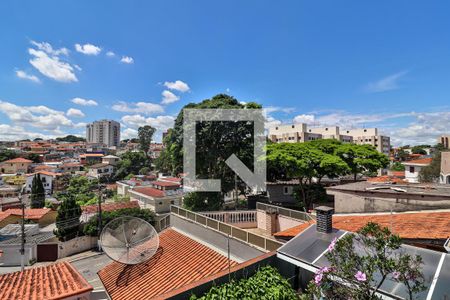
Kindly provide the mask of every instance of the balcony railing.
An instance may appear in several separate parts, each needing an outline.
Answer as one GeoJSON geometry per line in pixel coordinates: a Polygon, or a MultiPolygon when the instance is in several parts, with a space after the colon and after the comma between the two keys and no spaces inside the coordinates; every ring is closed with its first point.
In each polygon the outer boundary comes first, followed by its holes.
{"type": "Polygon", "coordinates": [[[233,238],[240,240],[246,243],[268,251],[274,251],[283,245],[283,243],[277,241],[260,235],[249,232],[238,227],[209,217],[203,214],[193,212],[182,208],[177,206],[171,205],[171,213],[180,217],[185,218],[200,225],[202,225],[214,230],[218,231],[233,238]]]}
{"type": "Polygon", "coordinates": [[[203,215],[218,221],[230,224],[249,223],[254,223],[256,226],[257,218],[256,211],[223,211],[221,212],[208,212],[200,213],[203,215]]]}
{"type": "Polygon", "coordinates": [[[315,220],[314,216],[308,213],[300,211],[290,209],[277,206],[263,203],[257,202],[256,207],[257,210],[270,211],[274,211],[280,215],[286,216],[295,219],[305,221],[315,220]]]}

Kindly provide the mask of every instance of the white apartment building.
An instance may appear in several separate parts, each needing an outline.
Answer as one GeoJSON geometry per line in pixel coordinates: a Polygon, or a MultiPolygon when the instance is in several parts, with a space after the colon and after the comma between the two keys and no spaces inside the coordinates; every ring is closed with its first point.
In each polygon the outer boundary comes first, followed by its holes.
{"type": "Polygon", "coordinates": [[[87,125],[86,126],[86,139],[88,143],[97,143],[104,144],[108,147],[114,146],[118,147],[120,143],[120,123],[112,120],[108,120],[104,120],[96,121],[87,125]]]}
{"type": "Polygon", "coordinates": [[[313,127],[309,128],[307,124],[303,123],[298,124],[282,125],[269,128],[269,139],[273,142],[290,142],[292,143],[310,141],[320,139],[335,139],[342,142],[360,144],[368,144],[373,146],[380,152],[389,155],[390,149],[390,137],[380,135],[377,128],[369,128],[357,129],[341,130],[338,126],[322,127],[313,127]]]}

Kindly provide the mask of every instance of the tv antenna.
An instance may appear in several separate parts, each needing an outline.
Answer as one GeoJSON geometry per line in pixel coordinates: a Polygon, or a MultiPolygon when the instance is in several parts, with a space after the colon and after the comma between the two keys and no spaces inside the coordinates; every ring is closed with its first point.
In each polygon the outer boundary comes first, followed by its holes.
{"type": "Polygon", "coordinates": [[[159,246],[159,238],[157,233],[153,226],[144,220],[136,217],[124,216],[111,220],[103,229],[100,238],[101,246],[106,254],[113,260],[124,264],[131,265],[139,264],[148,260],[155,254],[159,246]]]}

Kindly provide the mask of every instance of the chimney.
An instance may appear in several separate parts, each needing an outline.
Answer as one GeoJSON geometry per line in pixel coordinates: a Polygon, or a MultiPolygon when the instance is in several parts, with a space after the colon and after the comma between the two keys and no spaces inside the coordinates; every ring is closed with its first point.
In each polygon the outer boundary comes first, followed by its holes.
{"type": "Polygon", "coordinates": [[[316,227],[318,232],[325,233],[331,233],[332,231],[332,216],[334,212],[334,209],[330,207],[324,206],[320,206],[315,208],[317,220],[316,221],[316,227]]]}

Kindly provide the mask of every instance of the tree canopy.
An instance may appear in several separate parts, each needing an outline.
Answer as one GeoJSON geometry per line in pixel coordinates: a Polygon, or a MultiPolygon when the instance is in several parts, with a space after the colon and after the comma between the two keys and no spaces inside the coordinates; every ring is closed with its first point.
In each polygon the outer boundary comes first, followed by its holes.
{"type": "Polygon", "coordinates": [[[56,224],[55,235],[62,241],[66,241],[76,237],[79,234],[80,218],[82,212],[80,205],[76,201],[75,197],[69,193],[63,200],[57,211],[56,224]]]}
{"type": "MultiPolygon", "coordinates": [[[[196,124],[196,172],[197,178],[210,179],[221,179],[222,194],[226,193],[234,188],[235,173],[224,162],[234,153],[249,169],[253,169],[253,124],[250,122],[215,122],[200,122],[196,124]]],[[[170,130],[164,141],[166,146],[156,164],[160,169],[168,171],[174,175],[183,172],[183,111],[182,109],[176,118],[174,128],[170,130]]],[[[199,103],[192,103],[188,104],[182,108],[197,109],[252,109],[261,108],[261,105],[251,102],[245,104],[230,96],[224,94],[220,94],[199,103]]],[[[197,197],[204,197],[204,200],[210,199],[210,201],[206,201],[208,207],[216,207],[221,205],[223,197],[211,197],[208,195],[202,193],[197,197]]]]}
{"type": "Polygon", "coordinates": [[[85,138],[73,135],[68,135],[64,137],[57,137],[56,140],[58,142],[71,142],[69,143],[83,142],[87,140],[85,138]]]}
{"type": "Polygon", "coordinates": [[[145,156],[149,157],[149,153],[150,147],[154,133],[155,133],[156,129],[149,125],[144,125],[146,126],[140,127],[138,129],[138,139],[141,152],[142,151],[147,155],[145,156]]]}
{"type": "Polygon", "coordinates": [[[42,180],[41,179],[40,174],[35,174],[32,181],[31,193],[30,197],[31,203],[31,208],[43,208],[45,205],[45,191],[42,180]]]}
{"type": "Polygon", "coordinates": [[[150,168],[150,163],[149,159],[145,153],[141,151],[127,151],[120,156],[121,160],[118,162],[115,175],[116,179],[120,180],[125,178],[131,174],[140,174],[140,171],[144,168],[150,168]]]}
{"type": "Polygon", "coordinates": [[[59,193],[57,196],[59,200],[63,200],[69,197],[73,198],[76,203],[82,206],[84,205],[95,204],[98,200],[96,192],[98,188],[98,179],[91,179],[85,176],[75,176],[70,179],[69,184],[67,188],[64,193],[59,193]]]}

